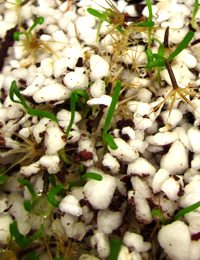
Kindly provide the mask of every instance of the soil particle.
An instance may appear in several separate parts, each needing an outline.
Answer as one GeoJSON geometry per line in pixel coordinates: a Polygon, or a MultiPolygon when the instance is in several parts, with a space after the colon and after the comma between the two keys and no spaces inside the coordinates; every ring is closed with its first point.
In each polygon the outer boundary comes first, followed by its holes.
{"type": "Polygon", "coordinates": [[[200,238],[200,232],[199,232],[195,234],[192,234],[191,236],[191,240],[194,241],[198,241],[200,238]]]}
{"type": "Polygon", "coordinates": [[[0,71],[2,71],[2,69],[4,66],[4,61],[7,56],[7,54],[9,47],[13,46],[14,42],[14,32],[18,31],[17,30],[17,24],[15,27],[11,29],[6,32],[6,35],[3,42],[2,43],[0,50],[0,71]]]}

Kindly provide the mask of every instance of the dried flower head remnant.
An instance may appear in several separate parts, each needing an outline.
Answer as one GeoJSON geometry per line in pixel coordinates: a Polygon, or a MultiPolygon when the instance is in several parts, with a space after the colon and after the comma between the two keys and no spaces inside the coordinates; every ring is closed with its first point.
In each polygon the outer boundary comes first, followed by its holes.
{"type": "Polygon", "coordinates": [[[53,54],[56,56],[57,56],[55,53],[48,45],[45,41],[38,39],[38,36],[35,30],[33,29],[38,25],[42,25],[44,21],[44,18],[42,17],[38,17],[31,27],[26,31],[25,29],[21,27],[20,30],[22,31],[16,32],[14,34],[14,40],[21,43],[17,44],[22,48],[22,51],[24,54],[22,58],[26,58],[26,57],[30,56],[30,63],[24,66],[27,66],[31,64],[35,64],[37,56],[37,51],[39,50],[52,53],[53,54]]]}

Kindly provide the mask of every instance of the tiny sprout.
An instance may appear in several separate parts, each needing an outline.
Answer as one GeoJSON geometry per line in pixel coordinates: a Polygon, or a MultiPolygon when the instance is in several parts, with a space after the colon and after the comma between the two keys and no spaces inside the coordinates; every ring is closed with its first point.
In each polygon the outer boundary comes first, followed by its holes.
{"type": "Polygon", "coordinates": [[[76,103],[80,106],[83,112],[82,118],[84,119],[86,117],[87,113],[87,103],[86,103],[89,99],[89,97],[87,93],[82,90],[77,90],[73,92],[72,92],[70,96],[71,115],[71,117],[70,122],[65,133],[66,136],[68,137],[70,131],[74,121],[75,113],[76,103]],[[81,95],[86,101],[84,105],[80,97],[81,95]]]}
{"type": "MultiPolygon", "coordinates": [[[[100,29],[103,22],[105,22],[109,23],[108,28],[109,28],[106,34],[111,33],[116,29],[123,35],[125,31],[125,29],[129,30],[132,27],[148,27],[150,28],[154,26],[154,22],[152,20],[152,10],[150,1],[148,0],[147,0],[147,4],[150,11],[149,21],[144,21],[137,23],[132,23],[127,27],[126,21],[127,22],[136,20],[135,17],[130,17],[119,12],[119,11],[115,6],[110,0],[105,0],[106,2],[110,7],[111,8],[104,8],[104,7],[100,5],[105,11],[101,13],[94,9],[90,8],[86,10],[92,15],[98,18],[99,18],[99,24],[97,30],[96,42],[97,41],[98,41],[100,29]],[[124,28],[122,30],[121,26],[122,27],[124,28]],[[149,2],[150,3],[150,7],[149,4],[149,2]]],[[[150,32],[150,36],[151,38],[151,34],[150,32]]]]}
{"type": "Polygon", "coordinates": [[[200,3],[199,5],[198,0],[195,0],[194,7],[193,15],[191,21],[191,25],[193,28],[193,29],[197,30],[197,27],[195,25],[195,18],[197,13],[199,9],[200,3]]]}
{"type": "Polygon", "coordinates": [[[105,11],[101,13],[94,9],[90,8],[87,9],[88,12],[92,15],[96,17],[100,20],[97,31],[96,41],[98,41],[100,29],[103,22],[106,22],[110,24],[113,24],[109,30],[108,29],[107,34],[112,32],[115,28],[116,29],[122,34],[124,33],[124,31],[120,26],[124,24],[124,15],[120,13],[118,9],[109,1],[105,0],[110,7],[111,8],[107,8],[107,9],[101,6],[105,11]]]}
{"type": "Polygon", "coordinates": [[[18,245],[22,248],[26,246],[30,243],[28,239],[19,232],[17,224],[17,221],[13,221],[15,222],[11,223],[9,229],[10,227],[11,240],[12,242],[12,238],[15,237],[15,239],[18,245]]]}
{"type": "Polygon", "coordinates": [[[48,201],[55,207],[58,207],[60,202],[55,199],[54,197],[60,193],[61,193],[65,190],[63,184],[58,184],[60,185],[55,186],[53,189],[48,192],[47,197],[48,201]]]}
{"type": "Polygon", "coordinates": [[[29,42],[31,41],[31,31],[35,28],[37,24],[41,24],[39,25],[43,24],[44,20],[44,18],[42,17],[38,17],[31,27],[29,29],[26,33],[26,31],[15,32],[14,35],[14,39],[15,41],[19,41],[20,40],[19,37],[20,35],[24,34],[29,42]]]}
{"type": "Polygon", "coordinates": [[[106,149],[106,145],[108,144],[111,148],[112,149],[116,150],[118,148],[116,144],[113,139],[113,137],[109,134],[107,134],[109,127],[111,121],[117,104],[120,93],[121,87],[121,81],[117,81],[113,94],[112,99],[107,115],[103,130],[102,134],[102,138],[104,149],[104,153],[106,149]]]}
{"type": "Polygon", "coordinates": [[[24,206],[25,210],[29,212],[33,210],[37,201],[38,201],[38,197],[35,191],[34,190],[32,185],[30,181],[25,179],[19,178],[18,181],[20,183],[26,185],[27,188],[32,196],[32,204],[30,200],[25,200],[24,202],[24,206]]]}
{"type": "MultiPolygon", "coordinates": [[[[152,8],[151,1],[150,0],[146,0],[146,2],[149,12],[149,21],[152,22],[153,15],[152,14],[152,8]]],[[[151,40],[151,36],[152,28],[150,25],[148,35],[148,46],[150,46],[151,40]]]]}
{"type": "MultiPolygon", "coordinates": [[[[157,54],[153,54],[151,50],[149,49],[146,50],[147,60],[148,64],[147,62],[146,68],[148,71],[152,68],[155,67],[159,68],[157,70],[157,80],[160,87],[161,85],[160,73],[164,66],[165,66],[164,47],[165,49],[167,45],[168,47],[168,40],[169,28],[167,28],[165,32],[164,41],[162,44],[158,39],[153,38],[151,39],[157,41],[160,45],[157,54]]],[[[194,32],[190,31],[187,34],[176,49],[175,50],[167,59],[169,61],[173,60],[182,50],[186,48],[189,43],[192,39],[194,35],[194,32]]]]}
{"type": "MultiPolygon", "coordinates": [[[[14,236],[16,242],[21,248],[25,248],[26,247],[32,242],[42,236],[43,232],[43,225],[41,225],[39,230],[38,230],[29,238],[27,238],[19,232],[17,224],[17,222],[16,220],[11,223],[9,227],[11,237],[10,239],[9,246],[9,250],[11,249],[12,245],[12,240],[14,236]]],[[[26,255],[32,260],[38,260],[38,258],[34,250],[26,255]]]]}
{"type": "Polygon", "coordinates": [[[200,207],[200,201],[199,201],[195,203],[190,206],[187,207],[181,210],[173,217],[170,220],[166,221],[163,217],[163,212],[160,210],[152,210],[151,214],[154,216],[159,216],[160,218],[160,222],[165,225],[169,224],[175,221],[184,215],[189,213],[195,210],[200,207]]]}
{"type": "Polygon", "coordinates": [[[152,210],[151,213],[153,216],[159,216],[159,219],[161,223],[166,225],[167,224],[169,223],[163,218],[163,212],[162,211],[158,209],[159,210],[152,210]]]}
{"type": "MultiPolygon", "coordinates": [[[[164,67],[165,65],[165,59],[162,54],[163,52],[164,51],[160,51],[164,48],[162,46],[158,49],[160,50],[159,53],[157,54],[152,54],[151,50],[146,51],[148,62],[146,66],[147,69],[150,69],[154,67],[160,67],[158,66],[164,67]],[[154,59],[156,60],[153,60],[154,59]]],[[[167,59],[169,61],[173,60],[182,50],[186,48],[192,39],[194,35],[194,33],[195,32],[189,31],[181,42],[176,49],[167,59]]],[[[160,44],[161,45],[164,45],[159,41],[157,40],[160,44]]]]}
{"type": "Polygon", "coordinates": [[[87,177],[88,178],[95,180],[100,181],[102,180],[102,176],[96,173],[88,172],[86,172],[86,173],[82,175],[82,173],[84,169],[82,164],[80,164],[79,167],[78,174],[80,178],[80,182],[67,182],[68,184],[68,189],[71,189],[73,187],[81,187],[85,185],[87,177]]]}
{"type": "Polygon", "coordinates": [[[81,181],[79,182],[68,182],[68,189],[71,189],[73,187],[81,187],[85,185],[86,181],[87,178],[94,179],[92,180],[100,181],[102,180],[102,176],[96,173],[88,172],[86,172],[83,176],[80,174],[79,174],[81,181]]]}
{"type": "Polygon", "coordinates": [[[59,155],[63,162],[70,165],[75,163],[66,156],[64,148],[59,151],[59,155]]]}
{"type": "Polygon", "coordinates": [[[25,200],[24,203],[24,207],[26,211],[31,212],[36,215],[39,216],[47,217],[50,216],[52,208],[52,205],[56,207],[60,204],[59,203],[54,197],[56,195],[60,192],[64,191],[64,188],[62,184],[60,184],[56,186],[50,191],[49,191],[47,195],[42,194],[41,196],[39,193],[39,195],[35,192],[33,187],[30,181],[26,179],[19,178],[18,181],[20,183],[26,185],[26,186],[31,194],[32,196],[32,204],[30,200],[25,200]]]}
{"type": "Polygon", "coordinates": [[[200,207],[200,201],[199,201],[195,203],[190,206],[187,207],[181,210],[173,217],[171,221],[173,222],[175,221],[182,216],[191,212],[195,210],[200,207]]]}
{"type": "Polygon", "coordinates": [[[28,66],[30,62],[30,64],[34,64],[36,60],[36,51],[39,50],[46,52],[52,53],[53,55],[57,57],[56,53],[45,43],[45,41],[38,39],[35,30],[32,30],[38,25],[42,25],[44,21],[44,18],[42,17],[38,17],[31,27],[26,31],[25,29],[21,28],[21,31],[17,32],[14,33],[14,40],[22,42],[23,50],[25,53],[23,57],[24,58],[25,58],[30,55],[31,59],[29,63],[24,65],[24,66],[28,66]],[[24,35],[25,37],[21,38],[20,39],[20,35],[24,35]]]}
{"type": "Polygon", "coordinates": [[[26,103],[24,98],[21,94],[17,86],[16,81],[12,81],[9,93],[9,96],[12,102],[13,101],[14,103],[18,103],[22,105],[28,114],[32,116],[36,116],[48,118],[58,123],[56,116],[48,112],[43,111],[30,108],[26,103]],[[16,95],[20,101],[14,99],[14,95],[16,95]]]}

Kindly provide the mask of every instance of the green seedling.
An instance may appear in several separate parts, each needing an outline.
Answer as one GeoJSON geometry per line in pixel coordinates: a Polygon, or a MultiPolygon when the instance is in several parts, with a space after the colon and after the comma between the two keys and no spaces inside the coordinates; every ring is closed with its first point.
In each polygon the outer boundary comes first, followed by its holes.
{"type": "Polygon", "coordinates": [[[55,176],[56,175],[51,176],[50,180],[52,184],[53,188],[53,189],[48,192],[47,197],[48,201],[55,207],[58,207],[60,202],[55,199],[55,196],[58,195],[62,197],[64,197],[64,191],[71,189],[73,187],[80,187],[85,185],[87,177],[88,178],[95,180],[100,181],[102,180],[102,176],[98,174],[89,172],[87,172],[83,175],[81,175],[82,172],[84,168],[83,167],[80,163],[78,173],[81,181],[79,182],[67,182],[68,186],[66,190],[63,184],[56,185],[55,176]]]}
{"type": "MultiPolygon", "coordinates": [[[[9,245],[9,249],[11,249],[11,246],[13,237],[14,237],[17,244],[22,248],[26,247],[32,242],[36,239],[37,239],[42,236],[43,232],[43,225],[41,225],[39,230],[38,230],[29,238],[27,238],[19,232],[17,224],[17,221],[12,222],[9,227],[11,237],[10,240],[9,245]]],[[[35,251],[31,251],[33,252],[27,254],[28,258],[32,260],[38,260],[38,256],[37,258],[35,251]]]]}
{"type": "MultiPolygon", "coordinates": [[[[88,178],[93,179],[99,181],[103,180],[102,179],[102,176],[98,174],[89,172],[85,173],[83,176],[81,175],[82,169],[83,166],[81,164],[79,167],[79,174],[81,181],[79,182],[67,182],[68,186],[67,189],[71,189],[73,187],[80,187],[85,185],[87,177],[88,178]]],[[[63,192],[66,191],[66,190],[63,184],[55,185],[55,180],[53,180],[54,187],[53,188],[53,189],[48,192],[47,197],[48,201],[55,207],[58,207],[60,202],[55,199],[56,194],[57,195],[61,195],[60,196],[64,197],[63,192]]]]}
{"type": "MultiPolygon", "coordinates": [[[[153,55],[152,51],[149,49],[146,50],[147,57],[148,63],[149,63],[153,62],[154,57],[157,61],[163,61],[164,57],[164,44],[157,39],[153,38],[153,40],[157,41],[160,45],[158,51],[158,53],[153,55]]],[[[161,84],[160,73],[163,67],[162,66],[158,66],[157,71],[157,80],[160,86],[161,86],[161,84]]]]}
{"type": "MultiPolygon", "coordinates": [[[[164,38],[164,43],[162,43],[157,39],[153,38],[152,40],[154,40],[158,42],[160,46],[159,47],[158,52],[157,54],[153,54],[151,50],[149,49],[146,50],[147,59],[148,63],[147,63],[146,67],[148,71],[152,68],[155,67],[157,67],[157,81],[160,87],[161,87],[161,83],[160,74],[161,71],[165,65],[164,48],[165,50],[165,40],[164,38]]],[[[169,61],[170,61],[176,57],[183,49],[185,49],[193,37],[195,32],[189,31],[182,41],[176,49],[167,59],[169,61]]],[[[167,33],[169,33],[169,29],[166,30],[165,39],[169,37],[166,37],[167,33]]]]}
{"type": "Polygon", "coordinates": [[[75,164],[74,165],[76,164],[71,160],[70,159],[70,158],[66,156],[64,148],[63,148],[59,151],[59,155],[63,162],[69,165],[75,164]]]}
{"type": "Polygon", "coordinates": [[[107,143],[111,148],[112,149],[116,150],[118,148],[116,144],[113,139],[113,137],[109,134],[107,134],[110,124],[111,121],[117,104],[120,93],[121,87],[121,81],[117,81],[113,94],[112,99],[108,112],[104,126],[102,134],[102,139],[104,148],[104,152],[105,154],[107,143]]]}
{"type": "MultiPolygon", "coordinates": [[[[118,9],[113,5],[111,1],[107,0],[105,0],[106,2],[110,7],[111,8],[105,8],[100,5],[99,6],[106,10],[101,13],[95,9],[89,8],[87,10],[90,14],[98,18],[99,20],[99,24],[97,30],[96,42],[99,38],[100,29],[102,25],[103,22],[106,22],[110,24],[109,27],[108,31],[105,33],[107,34],[111,33],[116,29],[123,35],[127,26],[126,21],[126,17],[124,14],[120,13],[118,9]],[[124,29],[120,28],[123,27],[124,29]]],[[[132,24],[128,27],[148,27],[150,28],[154,26],[154,22],[152,20],[152,9],[151,11],[151,20],[147,21],[143,21],[138,23],[130,23],[132,24]]],[[[148,1],[150,0],[146,0],[148,1]]]]}
{"type": "Polygon", "coordinates": [[[27,238],[19,232],[17,224],[17,221],[14,221],[9,227],[11,236],[10,241],[10,245],[11,247],[11,242],[14,236],[16,242],[17,242],[18,245],[22,248],[28,246],[30,242],[28,239],[29,238],[27,238]]]}
{"type": "Polygon", "coordinates": [[[31,27],[27,30],[29,31],[25,31],[15,32],[14,35],[14,39],[15,41],[19,41],[19,39],[20,41],[19,36],[23,34],[24,35],[26,36],[27,41],[31,42],[31,38],[32,38],[31,32],[38,24],[41,25],[43,24],[44,20],[44,18],[42,17],[38,17],[31,27]]]}
{"type": "MultiPolygon", "coordinates": [[[[32,196],[32,204],[30,200],[25,200],[24,203],[24,207],[26,211],[31,212],[36,215],[39,216],[47,217],[50,216],[52,208],[52,205],[55,206],[51,203],[54,198],[52,200],[53,195],[51,196],[52,195],[48,193],[47,196],[43,194],[39,195],[35,192],[33,187],[30,181],[26,179],[19,178],[18,181],[20,183],[26,185],[26,186],[31,194],[32,196]]],[[[55,193],[54,197],[56,195],[55,193]]]]}
{"type": "Polygon", "coordinates": [[[24,202],[24,206],[25,210],[29,212],[33,210],[35,206],[37,201],[38,201],[38,197],[35,191],[34,190],[32,185],[30,181],[26,179],[19,178],[18,181],[20,183],[26,185],[27,188],[32,196],[32,204],[30,200],[25,200],[24,202]]]}
{"type": "MultiPolygon", "coordinates": [[[[68,186],[68,189],[75,186],[84,186],[86,177],[87,178],[89,178],[100,181],[103,178],[99,175],[94,173],[88,173],[88,172],[83,175],[80,173],[82,173],[84,169],[82,164],[79,164],[79,168],[78,173],[79,176],[81,181],[79,182],[67,182],[68,186]]],[[[78,164],[71,160],[66,156],[64,148],[59,151],[59,153],[60,157],[64,163],[70,165],[74,164],[72,165],[78,166],[76,165],[78,164]]],[[[55,184],[55,180],[53,179],[52,181],[52,174],[51,176],[51,180],[49,180],[55,184]]],[[[53,183],[52,185],[54,186],[53,183]]]]}
{"type": "Polygon", "coordinates": [[[154,216],[159,216],[160,218],[160,222],[165,225],[169,224],[175,221],[184,215],[189,213],[195,210],[200,207],[200,200],[199,202],[192,204],[192,205],[185,208],[181,210],[173,217],[169,220],[168,221],[164,220],[163,216],[163,212],[160,210],[154,210],[150,213],[154,216]]]}
{"type": "Polygon", "coordinates": [[[88,85],[90,86],[94,83],[92,81],[89,81],[88,85]]]}
{"type": "Polygon", "coordinates": [[[171,222],[174,222],[175,221],[182,216],[191,212],[195,210],[200,207],[200,200],[199,202],[192,204],[192,205],[185,208],[179,211],[171,220],[171,222]]]}
{"type": "Polygon", "coordinates": [[[71,189],[73,187],[83,187],[85,185],[86,181],[87,178],[94,179],[92,180],[100,181],[102,180],[102,176],[98,174],[90,172],[89,172],[85,173],[85,174],[81,176],[82,175],[79,175],[81,179],[82,180],[78,183],[79,182],[68,182],[68,185],[69,183],[68,189],[71,189]]]}
{"type": "Polygon", "coordinates": [[[26,103],[24,98],[21,94],[17,86],[16,81],[12,81],[9,93],[9,96],[12,102],[21,104],[29,115],[33,116],[44,117],[52,120],[58,123],[57,117],[52,114],[48,112],[43,111],[30,108],[26,103]],[[14,97],[15,94],[17,96],[19,100],[15,100],[14,97]]]}
{"type": "Polygon", "coordinates": [[[36,54],[37,50],[41,50],[42,51],[51,53],[56,57],[58,57],[56,53],[46,44],[46,42],[37,38],[37,35],[34,29],[37,25],[42,25],[44,21],[44,18],[42,17],[38,17],[31,27],[26,31],[24,28],[19,28],[22,30],[14,33],[14,39],[15,41],[19,41],[22,43],[24,54],[23,58],[25,58],[30,55],[30,62],[27,63],[22,66],[26,67],[32,64],[35,64],[37,56],[36,54]],[[24,36],[26,37],[20,37],[20,35],[24,36]]]}
{"type": "Polygon", "coordinates": [[[195,25],[195,18],[197,13],[199,9],[200,3],[199,5],[198,0],[195,0],[194,7],[193,15],[191,21],[191,25],[193,28],[193,29],[197,30],[197,27],[195,25]]]}
{"type": "Polygon", "coordinates": [[[68,137],[70,131],[73,124],[75,115],[76,103],[80,106],[83,112],[82,119],[84,119],[86,117],[87,113],[87,103],[86,103],[89,99],[89,97],[87,93],[86,93],[82,90],[77,90],[73,92],[72,92],[70,96],[71,115],[71,117],[70,122],[65,133],[66,136],[68,137]],[[81,96],[86,100],[85,105],[82,101],[80,97],[81,96]]]}
{"type": "Polygon", "coordinates": [[[97,40],[98,42],[100,29],[103,22],[106,22],[113,25],[111,27],[108,31],[107,34],[112,32],[115,28],[116,29],[122,34],[124,33],[124,31],[120,26],[124,24],[124,15],[120,13],[118,9],[108,0],[108,1],[105,0],[110,7],[111,8],[107,8],[107,9],[101,6],[105,11],[101,13],[94,9],[90,8],[87,9],[88,12],[99,19],[99,23],[97,31],[96,42],[97,40]]]}
{"type": "Polygon", "coordinates": [[[122,242],[121,244],[121,241],[118,239],[114,239],[110,241],[110,253],[108,259],[109,260],[117,260],[120,250],[122,242]]]}
{"type": "Polygon", "coordinates": [[[68,182],[68,189],[72,189],[70,188],[78,186],[80,187],[84,186],[86,182],[86,179],[89,178],[95,180],[100,181],[102,180],[102,176],[98,174],[90,172],[87,172],[84,174],[83,175],[81,174],[83,171],[84,170],[83,165],[80,164],[79,167],[78,173],[81,181],[79,182],[68,182]]]}
{"type": "Polygon", "coordinates": [[[50,182],[53,187],[56,187],[56,180],[55,176],[56,178],[55,174],[49,174],[49,178],[50,182]]]}
{"type": "Polygon", "coordinates": [[[29,252],[28,256],[30,260],[39,260],[39,259],[34,251],[30,253],[29,252]]]}
{"type": "MultiPolygon", "coordinates": [[[[148,51],[146,51],[148,62],[146,66],[146,67],[148,70],[154,67],[162,67],[162,69],[165,65],[165,57],[163,57],[161,50],[160,53],[156,54],[153,54],[148,48],[148,51]]],[[[169,61],[173,60],[182,50],[186,48],[192,39],[194,35],[194,32],[190,31],[189,31],[181,42],[176,49],[167,59],[169,61]]],[[[161,48],[162,51],[163,47],[162,47],[158,48],[160,49],[161,48]]],[[[157,41],[159,42],[158,39],[157,41]]]]}
{"type": "Polygon", "coordinates": [[[158,216],[159,217],[159,221],[163,224],[165,225],[170,223],[167,222],[169,221],[166,221],[163,217],[163,212],[162,211],[158,209],[159,210],[152,210],[151,213],[153,216],[158,216]]]}
{"type": "MultiPolygon", "coordinates": [[[[151,22],[153,22],[152,19],[153,17],[152,12],[152,8],[151,1],[150,0],[146,0],[146,2],[149,12],[149,22],[153,23],[151,22]]],[[[152,30],[152,26],[149,26],[148,39],[148,46],[150,46],[151,42],[151,36],[152,30]]],[[[154,23],[153,24],[154,26],[154,23]]]]}
{"type": "Polygon", "coordinates": [[[47,193],[47,198],[48,200],[51,204],[52,205],[55,207],[58,207],[60,202],[55,199],[54,197],[60,193],[63,193],[65,189],[63,184],[60,184],[56,186],[51,190],[47,193]]]}

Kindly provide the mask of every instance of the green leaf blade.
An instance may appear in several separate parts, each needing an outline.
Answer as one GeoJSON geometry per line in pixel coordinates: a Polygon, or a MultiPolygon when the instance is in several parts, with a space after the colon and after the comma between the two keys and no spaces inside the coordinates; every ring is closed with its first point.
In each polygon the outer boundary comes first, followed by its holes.
{"type": "Polygon", "coordinates": [[[117,105],[118,100],[121,88],[121,81],[117,81],[113,94],[112,100],[109,108],[105,123],[103,131],[103,134],[107,134],[107,132],[109,128],[110,123],[114,113],[116,105],[117,105]]]}
{"type": "Polygon", "coordinates": [[[37,199],[37,195],[33,188],[33,187],[30,181],[26,179],[18,178],[18,182],[24,184],[25,184],[32,196],[33,200],[36,199],[37,199]]]}
{"type": "Polygon", "coordinates": [[[15,41],[20,41],[20,40],[19,36],[25,33],[21,32],[14,32],[14,36],[13,37],[15,41]]]}
{"type": "Polygon", "coordinates": [[[65,133],[66,136],[68,137],[70,131],[74,121],[75,115],[76,99],[76,93],[74,92],[72,92],[70,96],[70,100],[71,114],[71,118],[69,124],[65,133]]]}
{"type": "Polygon", "coordinates": [[[84,179],[89,178],[97,181],[101,181],[102,180],[102,176],[99,174],[90,172],[86,172],[83,176],[83,178],[86,178],[84,179]]]}
{"type": "Polygon", "coordinates": [[[179,45],[176,49],[167,59],[169,61],[170,61],[176,57],[181,51],[187,47],[189,43],[192,39],[194,37],[194,33],[193,31],[189,31],[179,45]]]}
{"type": "Polygon", "coordinates": [[[152,21],[145,21],[143,22],[142,22],[133,26],[134,27],[152,27],[156,24],[152,21]]]}
{"type": "Polygon", "coordinates": [[[64,187],[63,184],[60,184],[58,185],[48,192],[47,197],[48,201],[55,207],[58,207],[60,203],[60,202],[55,199],[54,196],[55,196],[59,193],[63,191],[64,191],[64,187]]]}
{"type": "Polygon", "coordinates": [[[13,223],[11,223],[9,227],[11,236],[14,237],[15,237],[15,239],[17,243],[21,248],[26,247],[29,243],[28,239],[19,232],[17,224],[17,221],[13,221],[13,223]]]}
{"type": "Polygon", "coordinates": [[[25,210],[29,212],[33,210],[34,206],[33,203],[32,205],[30,200],[25,200],[24,202],[24,206],[25,210]]]}
{"type": "Polygon", "coordinates": [[[120,240],[118,239],[114,239],[110,241],[110,253],[108,259],[109,260],[117,260],[121,247],[121,243],[122,244],[120,240]]]}
{"type": "Polygon", "coordinates": [[[57,123],[58,123],[58,120],[55,115],[52,114],[48,112],[40,110],[34,109],[31,108],[27,106],[26,110],[29,115],[34,116],[42,117],[47,118],[57,123]]]}
{"type": "Polygon", "coordinates": [[[92,15],[100,19],[102,18],[102,13],[101,13],[96,10],[92,8],[87,8],[87,12],[92,15]]]}
{"type": "Polygon", "coordinates": [[[151,62],[153,62],[153,54],[151,50],[152,49],[147,49],[146,52],[148,64],[151,62]]]}
{"type": "Polygon", "coordinates": [[[44,117],[49,119],[58,123],[57,117],[52,114],[51,113],[39,110],[30,108],[26,103],[24,98],[21,94],[17,86],[16,81],[12,81],[9,93],[9,96],[12,102],[21,104],[25,109],[28,114],[32,116],[44,117]],[[20,101],[14,99],[14,95],[16,95],[20,101]]]}
{"type": "Polygon", "coordinates": [[[150,68],[162,66],[163,68],[165,65],[165,64],[164,60],[154,60],[156,61],[149,62],[146,66],[147,69],[152,69],[150,68]]]}
{"type": "Polygon", "coordinates": [[[171,221],[173,221],[171,222],[175,221],[182,216],[191,212],[195,210],[199,207],[200,207],[200,201],[197,201],[199,202],[193,204],[190,206],[188,206],[188,207],[181,210],[173,217],[171,221]]]}
{"type": "Polygon", "coordinates": [[[117,150],[118,148],[118,147],[115,142],[113,138],[110,134],[106,134],[105,137],[105,139],[109,146],[112,150],[117,150]]]}

